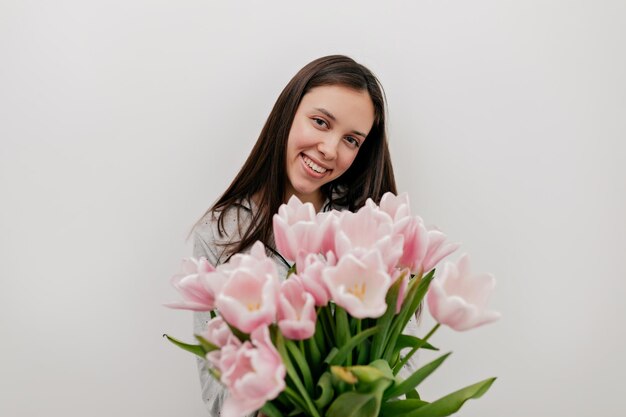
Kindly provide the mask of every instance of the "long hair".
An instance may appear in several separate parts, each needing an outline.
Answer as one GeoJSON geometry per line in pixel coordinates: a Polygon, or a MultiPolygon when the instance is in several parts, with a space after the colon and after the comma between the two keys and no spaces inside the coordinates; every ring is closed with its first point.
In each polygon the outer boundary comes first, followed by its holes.
{"type": "Polygon", "coordinates": [[[321,187],[321,192],[334,205],[345,207],[354,212],[364,205],[368,197],[379,203],[383,193],[390,191],[396,194],[396,185],[387,142],[385,118],[385,97],[381,84],[370,70],[348,57],[341,55],[331,55],[314,60],[301,69],[289,82],[279,96],[248,158],[228,188],[203,217],[212,212],[219,213],[218,230],[221,236],[224,232],[224,215],[230,208],[241,209],[241,200],[250,200],[256,193],[258,209],[253,215],[248,230],[240,230],[241,240],[226,244],[226,254],[230,255],[243,251],[258,240],[273,248],[272,232],[273,216],[285,201],[286,165],[286,151],[288,137],[295,114],[304,95],[315,87],[333,85],[344,86],[359,91],[367,91],[374,105],[375,113],[373,126],[349,169],[341,176],[321,187]]]}

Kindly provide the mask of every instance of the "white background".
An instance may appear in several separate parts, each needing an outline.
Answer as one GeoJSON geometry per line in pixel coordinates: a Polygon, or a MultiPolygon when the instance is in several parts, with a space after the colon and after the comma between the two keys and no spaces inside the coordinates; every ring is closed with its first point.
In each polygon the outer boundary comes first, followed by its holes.
{"type": "MultiPolygon", "coordinates": [[[[475,270],[495,273],[499,283],[491,304],[504,315],[498,323],[461,334],[442,328],[431,341],[454,355],[422,386],[423,397],[430,400],[491,375],[500,377],[482,400],[468,402],[458,415],[468,417],[623,416],[626,271],[626,168],[626,1],[451,1],[380,2],[214,1],[1,1],[0,12],[0,415],[5,416],[204,416],[193,357],[162,339],[163,332],[191,341],[191,313],[166,309],[160,304],[178,299],[168,280],[191,249],[185,238],[192,224],[229,184],[250,150],[279,92],[296,71],[314,58],[334,53],[347,54],[372,69],[383,83],[388,97],[390,146],[400,190],[410,192],[413,210],[471,253],[475,270]]],[[[427,316],[421,329],[425,334],[431,323],[427,316]]]]}

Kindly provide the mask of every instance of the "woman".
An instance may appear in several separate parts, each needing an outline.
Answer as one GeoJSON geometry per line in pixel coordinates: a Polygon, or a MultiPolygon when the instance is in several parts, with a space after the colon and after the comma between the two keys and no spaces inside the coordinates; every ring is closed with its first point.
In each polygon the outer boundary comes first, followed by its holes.
{"type": "MultiPolygon", "coordinates": [[[[336,209],[358,210],[369,197],[378,203],[384,192],[397,192],[386,138],[384,94],[378,80],[368,69],[345,56],[333,55],[314,60],[299,71],[284,88],[273,108],[250,155],[230,186],[194,227],[194,257],[204,256],[215,265],[225,262],[235,253],[247,251],[256,240],[262,241],[278,265],[280,276],[285,276],[290,265],[275,249],[272,233],[272,218],[281,204],[286,203],[293,194],[302,201],[312,203],[317,211],[336,209]]],[[[212,416],[219,416],[224,394],[224,388],[209,375],[204,361],[198,361],[203,398],[212,416]]],[[[195,313],[195,333],[201,333],[209,318],[208,313],[195,313]]]]}

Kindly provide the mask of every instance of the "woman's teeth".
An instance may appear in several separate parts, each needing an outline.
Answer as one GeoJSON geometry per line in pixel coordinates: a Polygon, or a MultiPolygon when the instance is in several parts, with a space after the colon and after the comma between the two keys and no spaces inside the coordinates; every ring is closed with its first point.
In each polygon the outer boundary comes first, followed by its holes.
{"type": "Polygon", "coordinates": [[[321,167],[313,162],[313,161],[304,155],[303,154],[303,159],[308,166],[314,171],[321,174],[322,173],[324,173],[328,170],[325,168],[321,167]]]}

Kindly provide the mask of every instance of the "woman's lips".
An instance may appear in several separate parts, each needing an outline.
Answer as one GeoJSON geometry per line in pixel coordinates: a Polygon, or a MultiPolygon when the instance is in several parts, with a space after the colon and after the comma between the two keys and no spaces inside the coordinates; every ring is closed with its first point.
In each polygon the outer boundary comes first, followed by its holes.
{"type": "Polygon", "coordinates": [[[305,156],[310,159],[312,159],[302,153],[300,155],[300,159],[304,169],[307,173],[308,175],[317,179],[323,178],[324,177],[331,171],[333,171],[331,169],[327,169],[324,173],[319,173],[313,170],[305,161],[305,156]]]}

